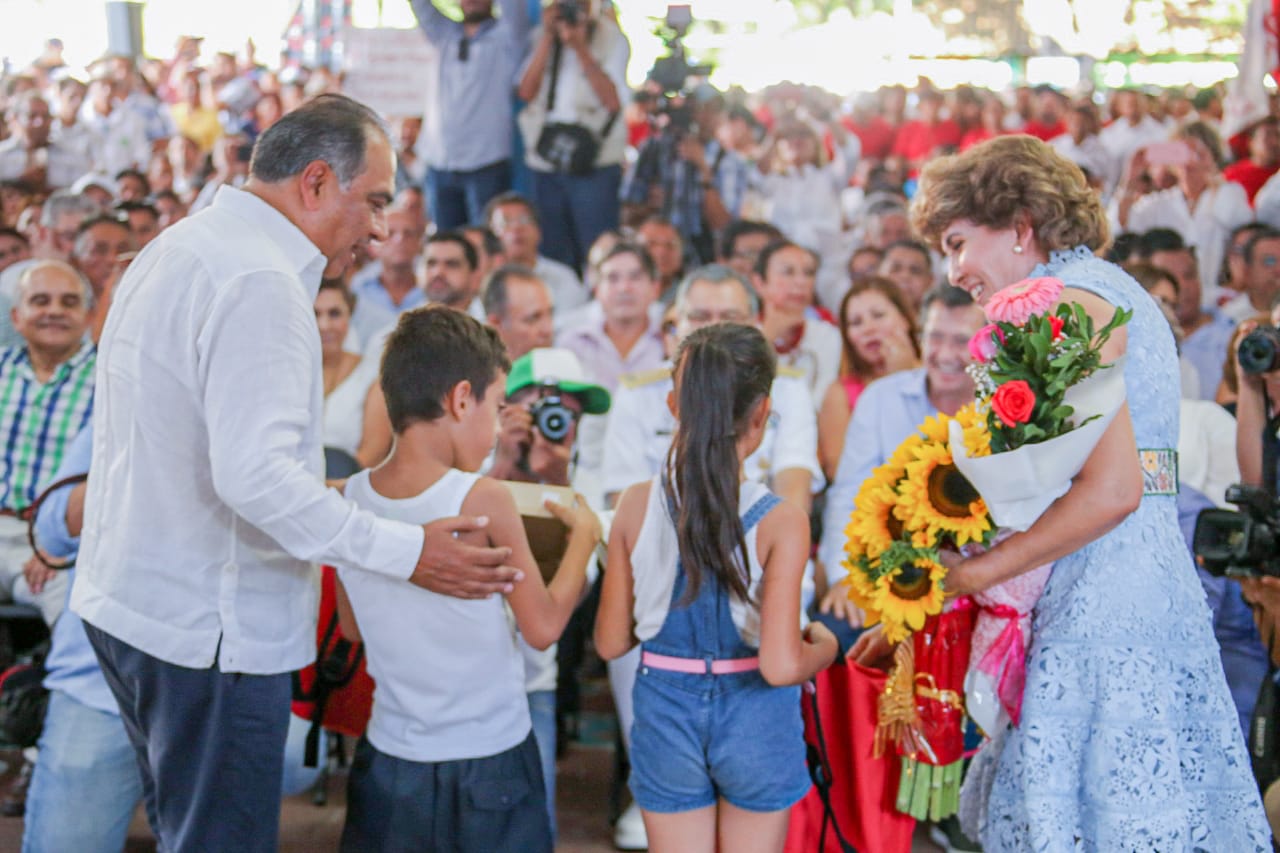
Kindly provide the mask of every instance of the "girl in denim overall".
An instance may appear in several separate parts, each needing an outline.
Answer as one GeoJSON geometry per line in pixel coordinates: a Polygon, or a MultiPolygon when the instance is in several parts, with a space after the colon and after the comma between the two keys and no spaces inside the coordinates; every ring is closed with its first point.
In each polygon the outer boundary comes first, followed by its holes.
{"type": "Polygon", "coordinates": [[[777,365],[772,349],[758,329],[738,324],[718,324],[695,331],[682,344],[675,360],[675,387],[668,400],[678,425],[664,474],[624,491],[615,516],[595,634],[596,651],[606,659],[618,658],[640,640],[643,654],[634,692],[630,787],[643,813],[651,851],[780,851],[784,845],[789,808],[809,790],[798,686],[835,659],[836,639],[818,623],[801,632],[801,579],[809,551],[808,518],[802,509],[780,501],[761,484],[744,482],[741,464],[758,446],[770,413],[769,393],[777,365]]]}

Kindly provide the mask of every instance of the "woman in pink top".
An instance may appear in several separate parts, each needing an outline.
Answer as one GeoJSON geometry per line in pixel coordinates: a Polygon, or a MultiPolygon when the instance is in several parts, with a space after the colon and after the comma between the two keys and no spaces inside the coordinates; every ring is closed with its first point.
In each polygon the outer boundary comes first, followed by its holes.
{"type": "Polygon", "coordinates": [[[902,291],[885,277],[874,276],[853,285],[842,300],[839,314],[842,334],[843,356],[839,379],[829,387],[822,401],[818,418],[818,457],[828,481],[833,481],[843,448],[845,433],[858,398],[867,384],[885,375],[919,366],[920,354],[916,318],[902,291]]]}

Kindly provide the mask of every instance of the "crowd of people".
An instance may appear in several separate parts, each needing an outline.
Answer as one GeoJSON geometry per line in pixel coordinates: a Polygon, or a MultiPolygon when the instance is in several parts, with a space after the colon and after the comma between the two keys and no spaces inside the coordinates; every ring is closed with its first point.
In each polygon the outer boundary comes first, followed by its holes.
{"type": "Polygon", "coordinates": [[[636,801],[615,822],[623,849],[769,849],[800,850],[806,819],[824,811],[803,770],[796,686],[848,651],[873,664],[884,651],[841,586],[845,526],[861,483],[927,415],[954,412],[974,397],[970,345],[989,294],[1030,274],[1059,275],[1091,314],[1116,304],[1136,310],[1128,335],[1129,413],[1110,429],[1074,487],[1032,530],[952,570],[961,592],[1058,560],[1034,633],[1024,726],[1008,734],[981,836],[988,850],[1122,848],[1141,836],[1155,849],[1265,849],[1243,746],[1260,686],[1280,657],[1280,583],[1198,576],[1190,563],[1190,522],[1234,483],[1269,484],[1260,435],[1280,403],[1280,373],[1242,370],[1236,344],[1252,329],[1280,323],[1280,110],[1224,139],[1220,89],[1087,92],[886,87],[848,100],[792,83],[750,95],[691,80],[677,92],[626,83],[630,47],[608,4],[552,2],[534,22],[524,0],[463,0],[457,21],[431,0],[411,0],[420,29],[438,57],[420,116],[379,116],[342,95],[339,74],[262,66],[252,52],[203,56],[199,38],[183,38],[168,60],[108,56],[87,69],[67,67],[56,41],[0,89],[0,595],[35,607],[52,631],[44,734],[0,809],[25,816],[24,851],[119,850],[139,799],[164,849],[273,849],[279,799],[316,778],[301,756],[308,721],[289,713],[290,672],[316,660],[314,563],[324,565],[342,635],[363,642],[376,691],[352,771],[344,850],[369,850],[446,836],[473,850],[543,850],[554,844],[556,755],[575,734],[578,674],[589,639],[606,660],[636,801]],[[575,505],[547,507],[570,530],[558,570],[545,581],[502,480],[573,488],[575,505]],[[1177,448],[1178,503],[1134,490],[1135,448],[1177,448]],[[1129,703],[1169,709],[1169,723],[1140,748],[1129,703]],[[685,696],[716,671],[728,697],[701,707],[685,696]],[[690,745],[726,737],[707,780],[690,745]],[[778,738],[753,753],[742,738],[765,724],[778,738]],[[31,507],[55,483],[36,520],[38,554],[26,538],[31,507]],[[338,492],[322,484],[321,449],[335,478],[358,470],[338,492]],[[1141,548],[1144,571],[1107,585],[1141,548]],[[680,722],[711,714],[733,737],[680,722]],[[1131,767],[1172,766],[1157,782],[1131,767]],[[670,662],[711,660],[704,675],[670,662]],[[77,569],[49,567],[79,550],[77,569]]]}

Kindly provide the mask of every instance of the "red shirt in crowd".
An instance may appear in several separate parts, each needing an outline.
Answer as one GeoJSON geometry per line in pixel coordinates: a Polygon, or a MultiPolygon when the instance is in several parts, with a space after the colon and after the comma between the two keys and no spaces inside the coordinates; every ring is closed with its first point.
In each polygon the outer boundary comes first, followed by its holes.
{"type": "Polygon", "coordinates": [[[938,148],[948,146],[958,146],[960,142],[960,131],[958,125],[952,120],[947,119],[931,124],[918,120],[908,121],[899,128],[891,150],[894,155],[900,156],[913,163],[924,160],[933,154],[938,148]]]}
{"type": "Polygon", "coordinates": [[[1035,119],[1026,122],[1021,131],[1025,133],[1036,137],[1043,141],[1048,141],[1067,132],[1066,126],[1064,122],[1060,121],[1053,125],[1047,125],[1035,119]]]}
{"type": "Polygon", "coordinates": [[[1254,198],[1266,181],[1280,170],[1280,164],[1268,168],[1259,166],[1249,159],[1244,159],[1236,162],[1223,169],[1223,177],[1244,187],[1251,205],[1254,203],[1254,198]]]}
{"type": "Polygon", "coordinates": [[[841,120],[845,128],[858,137],[861,144],[862,157],[883,159],[889,155],[893,148],[897,130],[883,116],[875,115],[865,124],[858,124],[848,115],[841,120]]]}
{"type": "Polygon", "coordinates": [[[962,152],[974,146],[1003,134],[994,132],[988,129],[981,127],[976,127],[965,133],[960,142],[959,149],[962,152]]]}

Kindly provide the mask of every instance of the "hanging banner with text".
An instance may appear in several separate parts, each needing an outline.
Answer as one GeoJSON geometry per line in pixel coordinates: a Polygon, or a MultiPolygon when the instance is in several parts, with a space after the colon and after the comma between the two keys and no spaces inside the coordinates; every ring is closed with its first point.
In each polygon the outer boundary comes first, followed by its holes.
{"type": "Polygon", "coordinates": [[[422,115],[428,87],[434,85],[437,71],[437,53],[419,29],[369,28],[351,28],[345,32],[345,66],[344,93],[366,104],[388,119],[422,115]]]}

